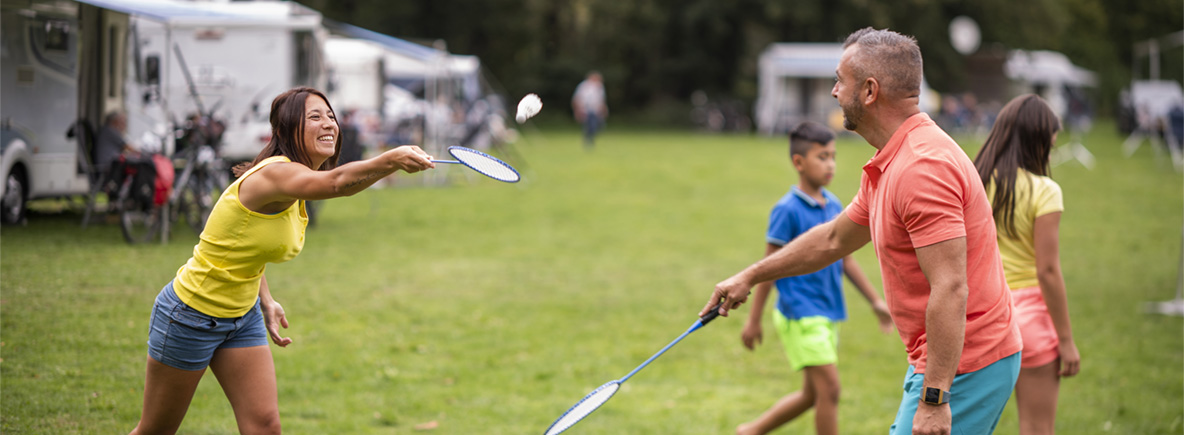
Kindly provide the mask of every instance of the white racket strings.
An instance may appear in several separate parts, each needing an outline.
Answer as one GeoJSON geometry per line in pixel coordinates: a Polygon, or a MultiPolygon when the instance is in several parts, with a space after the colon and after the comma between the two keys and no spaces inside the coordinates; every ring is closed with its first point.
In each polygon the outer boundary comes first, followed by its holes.
{"type": "Polygon", "coordinates": [[[498,180],[508,182],[515,182],[520,179],[520,175],[513,169],[506,164],[492,157],[473,150],[453,148],[450,151],[454,158],[475,170],[485,175],[498,180]]]}

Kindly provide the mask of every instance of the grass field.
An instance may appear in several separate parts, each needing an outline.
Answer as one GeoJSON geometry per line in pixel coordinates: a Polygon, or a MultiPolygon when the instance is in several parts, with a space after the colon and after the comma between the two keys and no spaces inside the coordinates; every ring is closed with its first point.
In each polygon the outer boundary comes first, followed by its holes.
{"type": "MultiPolygon", "coordinates": [[[[526,181],[515,186],[464,175],[462,168],[446,168],[454,182],[446,187],[414,187],[418,175],[401,175],[404,187],[376,189],[328,203],[300,258],[267,268],[273,294],[287,309],[295,344],[274,349],[284,430],[296,434],[539,434],[574,402],[600,384],[621,377],[690,326],[715,283],[761,257],[768,209],[797,178],[786,161],[784,139],[610,129],[592,153],[582,150],[575,130],[536,131],[517,146],[526,181]],[[433,422],[436,429],[417,430],[415,426],[433,422]]],[[[155,295],[189,256],[197,236],[180,230],[168,245],[127,246],[114,225],[80,229],[78,213],[35,214],[24,227],[3,227],[0,248],[0,430],[6,434],[126,434],[138,420],[143,389],[148,316],[155,295]]],[[[1083,359],[1081,375],[1063,382],[1058,427],[1062,433],[1184,434],[1184,319],[1142,313],[1142,303],[1173,298],[1181,259],[1181,229],[1184,222],[1184,178],[1144,145],[1131,159],[1121,156],[1121,136],[1100,125],[1085,143],[1099,158],[1094,171],[1072,162],[1053,169],[1065,192],[1062,257],[1076,337],[1083,359]]],[[[738,338],[747,307],[691,335],[628,382],[612,401],[569,432],[575,434],[720,434],[759,414],[781,396],[801,387],[801,376],[790,370],[766,318],[766,343],[754,352],[745,351],[738,338]]],[[[843,327],[840,354],[843,389],[840,413],[842,433],[882,434],[893,419],[907,362],[898,336],[879,334],[867,304],[848,286],[849,321],[843,327]]],[[[188,434],[235,433],[233,414],[216,381],[207,373],[180,432],[188,434]]],[[[838,175],[830,188],[846,203],[858,187],[859,168],[875,151],[854,135],[840,139],[838,175]]],[[[855,255],[878,287],[879,270],[870,246],[855,255]]],[[[998,434],[1017,433],[1014,405],[1004,413],[998,434]]],[[[813,433],[809,415],[778,433],[813,433]]],[[[962,140],[972,154],[979,144],[962,140]]]]}

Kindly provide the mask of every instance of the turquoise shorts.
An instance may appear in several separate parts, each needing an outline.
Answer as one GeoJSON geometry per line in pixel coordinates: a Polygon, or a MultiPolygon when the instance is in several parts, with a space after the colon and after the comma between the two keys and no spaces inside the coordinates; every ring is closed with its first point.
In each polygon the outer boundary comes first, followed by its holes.
{"type": "MultiPolygon", "coordinates": [[[[1020,369],[1021,353],[1017,352],[974,372],[959,374],[955,376],[950,392],[950,406],[952,417],[951,435],[988,435],[993,433],[1003,410],[1014,388],[1020,369]]],[[[896,418],[890,429],[890,435],[912,435],[912,421],[917,410],[925,375],[914,373],[914,367],[910,365],[904,381],[904,393],[896,418]]]]}
{"type": "Polygon", "coordinates": [[[779,311],[774,310],[774,325],[782,342],[791,366],[795,371],[799,371],[805,367],[811,367],[837,364],[837,353],[839,324],[826,317],[818,316],[805,317],[794,320],[788,319],[779,311]]]}

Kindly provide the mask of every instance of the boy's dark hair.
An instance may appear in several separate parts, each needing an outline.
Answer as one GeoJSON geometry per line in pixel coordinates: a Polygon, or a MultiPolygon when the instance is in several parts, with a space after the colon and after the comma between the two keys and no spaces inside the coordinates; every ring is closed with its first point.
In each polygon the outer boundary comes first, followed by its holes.
{"type": "Polygon", "coordinates": [[[826,145],[835,139],[835,133],[830,129],[816,122],[810,121],[805,121],[800,124],[793,130],[789,133],[790,149],[790,155],[806,155],[811,148],[816,144],[826,145]]]}

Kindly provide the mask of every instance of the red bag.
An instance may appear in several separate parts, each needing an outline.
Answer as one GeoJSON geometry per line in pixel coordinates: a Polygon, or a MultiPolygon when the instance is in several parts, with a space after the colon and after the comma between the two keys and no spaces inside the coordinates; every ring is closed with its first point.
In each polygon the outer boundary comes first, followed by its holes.
{"type": "Polygon", "coordinates": [[[173,164],[171,160],[161,154],[153,154],[152,159],[156,171],[155,184],[154,203],[159,206],[166,203],[171,193],[175,177],[175,172],[173,164]]]}

